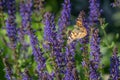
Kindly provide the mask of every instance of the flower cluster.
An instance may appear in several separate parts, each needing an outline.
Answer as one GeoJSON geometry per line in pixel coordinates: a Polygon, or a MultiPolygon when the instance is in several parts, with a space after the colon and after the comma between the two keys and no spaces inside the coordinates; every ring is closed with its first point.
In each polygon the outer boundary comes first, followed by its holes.
{"type": "Polygon", "coordinates": [[[100,8],[99,0],[89,0],[90,5],[89,8],[90,9],[89,16],[90,25],[92,26],[100,20],[98,19],[100,16],[100,12],[99,8],[100,8]]]}
{"type": "Polygon", "coordinates": [[[120,62],[118,55],[117,57],[118,51],[119,50],[115,47],[113,51],[113,54],[111,58],[110,59],[111,64],[110,65],[110,79],[115,80],[119,80],[120,74],[119,76],[120,68],[119,70],[120,62]]]}
{"type": "Polygon", "coordinates": [[[32,47],[32,51],[34,56],[34,58],[37,63],[37,70],[39,74],[39,78],[42,79],[43,77],[42,76],[44,75],[43,70],[44,70],[46,66],[45,61],[46,61],[44,57],[43,58],[43,53],[40,48],[39,42],[36,36],[35,35],[35,34],[32,28],[29,26],[28,29],[28,34],[30,38],[30,42],[32,47]]]}
{"type": "Polygon", "coordinates": [[[100,50],[100,43],[99,30],[98,29],[94,29],[92,32],[92,36],[90,40],[90,50],[91,48],[90,57],[90,66],[89,64],[90,68],[90,80],[99,80],[101,78],[99,72],[98,71],[100,67],[99,68],[100,63],[100,59],[101,55],[100,50]]]}
{"type": "Polygon", "coordinates": [[[65,55],[66,53],[65,57],[66,55],[65,59],[66,65],[65,75],[63,79],[64,80],[79,80],[77,71],[75,65],[75,58],[74,60],[75,54],[75,49],[76,43],[74,42],[70,43],[66,48],[66,52],[65,55]]]}
{"type": "Polygon", "coordinates": [[[66,37],[65,33],[66,31],[67,26],[70,24],[70,20],[71,10],[70,6],[71,8],[70,0],[64,0],[64,3],[62,4],[63,8],[61,12],[61,13],[58,23],[58,27],[59,25],[58,30],[57,39],[58,39],[61,45],[60,44],[61,48],[65,45],[64,44],[65,41],[64,40],[66,37]]]}
{"type": "Polygon", "coordinates": [[[50,45],[46,44],[49,43],[53,45],[56,39],[55,40],[56,36],[56,30],[54,20],[54,16],[48,12],[44,15],[45,20],[44,21],[45,26],[44,29],[44,39],[46,43],[44,44],[43,44],[45,48],[46,46],[47,50],[49,46],[50,48],[50,45]]]}
{"type": "Polygon", "coordinates": [[[47,73],[43,72],[46,66],[45,62],[46,62],[45,58],[43,56],[43,52],[42,52],[40,47],[39,42],[35,34],[35,31],[32,29],[31,24],[31,20],[32,6],[32,2],[33,1],[29,0],[26,2],[28,3],[22,2],[21,3],[20,9],[22,10],[20,10],[22,18],[22,25],[23,29],[22,30],[26,32],[24,33],[27,33],[30,39],[30,43],[32,47],[32,50],[34,58],[37,63],[37,69],[39,77],[39,79],[43,79],[45,74],[47,73]]]}
{"type": "Polygon", "coordinates": [[[53,61],[55,65],[54,64],[55,69],[55,73],[58,73],[58,74],[59,75],[55,75],[57,79],[61,78],[58,76],[60,76],[59,72],[60,73],[63,73],[63,69],[64,63],[63,64],[64,60],[64,56],[61,51],[61,48],[59,47],[59,43],[57,39],[57,35],[56,37],[57,34],[55,25],[54,21],[54,17],[51,13],[47,12],[44,17],[45,17],[44,24],[45,24],[44,31],[44,41],[47,42],[43,45],[45,49],[50,51],[51,52],[50,56],[51,56],[52,59],[53,57],[53,61]]]}
{"type": "Polygon", "coordinates": [[[31,21],[32,9],[32,0],[28,0],[26,4],[25,1],[21,1],[20,6],[20,12],[22,19],[22,26],[24,32],[28,26],[29,25],[31,21]]]}
{"type": "Polygon", "coordinates": [[[11,0],[7,1],[8,15],[8,19],[6,20],[6,24],[7,34],[11,42],[11,46],[10,44],[11,48],[15,48],[16,46],[17,34],[16,25],[15,18],[16,20],[15,14],[16,10],[15,9],[15,0],[11,0]]]}
{"type": "MultiPolygon", "coordinates": [[[[83,56],[82,61],[82,65],[84,70],[84,74],[86,74],[85,77],[87,80],[89,78],[88,74],[89,75],[88,69],[89,71],[89,59],[88,55],[89,57],[88,46],[87,46],[89,43],[89,35],[90,34],[86,34],[88,35],[82,39],[79,40],[81,45],[82,45],[80,48],[80,49],[82,52],[82,58],[83,56]]],[[[87,32],[88,33],[89,33],[90,32],[88,22],[86,18],[85,17],[85,12],[83,11],[81,11],[79,15],[82,21],[84,27],[86,28],[87,32]]]]}
{"type": "Polygon", "coordinates": [[[27,3],[29,2],[26,3],[24,0],[21,0],[20,5],[20,14],[22,19],[21,22],[21,26],[18,30],[18,35],[19,39],[18,39],[22,46],[23,51],[24,50],[27,50],[27,47],[28,45],[25,40],[25,35],[27,32],[27,28],[31,21],[31,16],[32,12],[31,8],[32,10],[32,2],[27,3]]]}

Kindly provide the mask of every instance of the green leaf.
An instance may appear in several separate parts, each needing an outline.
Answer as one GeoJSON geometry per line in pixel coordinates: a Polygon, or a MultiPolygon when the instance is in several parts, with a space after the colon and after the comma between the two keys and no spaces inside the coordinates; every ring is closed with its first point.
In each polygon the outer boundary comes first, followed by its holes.
{"type": "Polygon", "coordinates": [[[113,48],[115,44],[115,42],[113,40],[111,44],[110,47],[111,48],[113,48]]]}
{"type": "Polygon", "coordinates": [[[50,73],[52,72],[52,65],[50,65],[50,61],[47,61],[46,64],[47,71],[50,73]]]}
{"type": "Polygon", "coordinates": [[[103,29],[105,29],[108,25],[108,23],[104,24],[100,27],[103,29]]]}

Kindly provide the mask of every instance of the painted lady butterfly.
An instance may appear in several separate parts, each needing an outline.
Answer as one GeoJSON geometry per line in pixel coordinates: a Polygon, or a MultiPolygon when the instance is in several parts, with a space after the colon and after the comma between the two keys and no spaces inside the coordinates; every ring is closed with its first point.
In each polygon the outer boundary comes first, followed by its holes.
{"type": "Polygon", "coordinates": [[[75,24],[74,28],[70,33],[68,39],[68,44],[75,40],[83,38],[87,35],[87,31],[85,27],[83,25],[82,19],[83,21],[82,17],[81,12],[78,18],[77,17],[76,26],[75,24]]]}

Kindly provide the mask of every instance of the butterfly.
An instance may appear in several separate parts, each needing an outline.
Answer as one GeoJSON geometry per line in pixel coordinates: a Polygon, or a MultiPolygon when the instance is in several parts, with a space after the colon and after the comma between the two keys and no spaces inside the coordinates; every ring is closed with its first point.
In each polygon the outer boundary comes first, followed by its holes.
{"type": "Polygon", "coordinates": [[[76,26],[75,24],[74,28],[70,33],[69,31],[68,42],[67,40],[68,44],[74,41],[75,40],[83,38],[87,35],[87,31],[85,27],[83,26],[82,17],[80,14],[78,18],[77,17],[76,26]]]}

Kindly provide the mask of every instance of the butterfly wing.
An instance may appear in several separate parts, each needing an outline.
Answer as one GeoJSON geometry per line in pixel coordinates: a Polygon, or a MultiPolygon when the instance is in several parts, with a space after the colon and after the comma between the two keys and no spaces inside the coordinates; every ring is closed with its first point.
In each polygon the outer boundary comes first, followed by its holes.
{"type": "Polygon", "coordinates": [[[83,20],[84,12],[81,12],[77,19],[76,24],[74,27],[73,31],[71,32],[68,38],[68,44],[77,39],[79,39],[83,38],[87,35],[87,31],[85,27],[83,25],[83,20]]]}
{"type": "Polygon", "coordinates": [[[81,30],[79,34],[79,37],[80,39],[85,37],[87,35],[87,31],[85,27],[81,27],[80,30],[81,30]]]}
{"type": "Polygon", "coordinates": [[[79,27],[75,26],[74,30],[71,32],[68,38],[68,44],[75,40],[83,38],[87,35],[87,31],[85,27],[79,27]]]}

